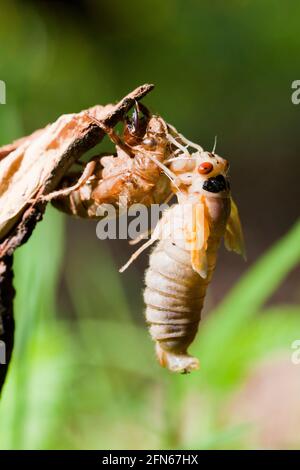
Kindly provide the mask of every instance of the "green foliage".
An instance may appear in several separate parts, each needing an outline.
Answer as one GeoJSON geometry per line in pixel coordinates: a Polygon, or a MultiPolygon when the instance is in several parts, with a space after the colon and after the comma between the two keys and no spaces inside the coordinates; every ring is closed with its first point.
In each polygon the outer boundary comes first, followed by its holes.
{"type": "Polygon", "coordinates": [[[300,331],[300,306],[294,307],[284,306],[261,312],[263,305],[279,286],[286,276],[300,262],[300,223],[298,222],[289,233],[273,246],[247,273],[234,288],[210,317],[207,323],[202,326],[197,353],[202,359],[204,365],[203,372],[214,385],[226,386],[235,384],[234,377],[238,378],[253,359],[260,354],[265,354],[272,351],[275,346],[289,349],[297,331],[300,331]]]}
{"type": "Polygon", "coordinates": [[[64,384],[69,376],[68,359],[69,355],[67,346],[68,338],[65,333],[65,325],[57,319],[56,308],[56,289],[62,254],[63,232],[62,217],[53,210],[49,210],[45,222],[38,225],[30,243],[19,249],[15,257],[14,267],[15,271],[15,286],[17,293],[15,301],[16,334],[11,373],[8,378],[0,405],[0,448],[42,448],[46,440],[56,428],[60,410],[60,397],[63,392],[64,384]]]}

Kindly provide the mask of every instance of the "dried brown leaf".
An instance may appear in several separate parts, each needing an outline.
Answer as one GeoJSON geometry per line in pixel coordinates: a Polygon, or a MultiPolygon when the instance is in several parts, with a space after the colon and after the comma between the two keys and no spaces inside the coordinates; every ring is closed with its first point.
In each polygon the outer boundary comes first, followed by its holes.
{"type": "Polygon", "coordinates": [[[137,88],[115,105],[102,106],[98,105],[77,114],[62,115],[57,121],[37,131],[10,144],[0,148],[0,292],[0,340],[4,341],[6,345],[7,365],[0,365],[0,392],[4,382],[12,352],[14,335],[13,306],[14,290],[12,282],[12,254],[15,249],[27,241],[35,227],[36,223],[42,218],[46,203],[32,200],[38,195],[45,195],[54,190],[70,166],[88,150],[92,148],[102,140],[104,133],[88,116],[87,112],[95,117],[106,127],[113,127],[119,122],[134,103],[143,98],[154,86],[146,84],[137,88]]]}

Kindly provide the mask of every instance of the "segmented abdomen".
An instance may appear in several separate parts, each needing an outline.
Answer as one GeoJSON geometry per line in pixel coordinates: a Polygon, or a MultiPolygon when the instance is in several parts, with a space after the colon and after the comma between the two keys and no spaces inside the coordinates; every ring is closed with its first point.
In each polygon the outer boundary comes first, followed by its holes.
{"type": "MultiPolygon", "coordinates": [[[[73,191],[68,196],[60,197],[53,201],[53,205],[58,209],[68,214],[83,218],[101,218],[99,208],[104,204],[109,204],[113,205],[117,212],[128,208],[134,204],[138,203],[149,207],[153,204],[161,204],[167,199],[171,192],[169,179],[156,167],[150,167],[147,161],[144,162],[144,168],[137,158],[137,160],[128,158],[127,165],[122,168],[118,163],[118,157],[104,157],[108,163],[110,161],[111,167],[102,169],[101,160],[97,159],[97,171],[94,176],[78,189],[73,191]]],[[[77,173],[65,177],[61,183],[61,189],[72,186],[81,175],[77,173]]]]}
{"type": "Polygon", "coordinates": [[[152,338],[156,343],[156,351],[161,364],[172,370],[185,372],[198,368],[198,360],[188,355],[187,349],[194,339],[197,332],[206,291],[215,267],[217,249],[220,241],[212,239],[207,251],[208,259],[208,274],[206,280],[194,271],[191,264],[191,256],[190,252],[176,245],[170,240],[163,240],[158,243],[150,256],[150,265],[145,276],[146,288],[144,294],[144,298],[146,305],[146,318],[152,338]]]}

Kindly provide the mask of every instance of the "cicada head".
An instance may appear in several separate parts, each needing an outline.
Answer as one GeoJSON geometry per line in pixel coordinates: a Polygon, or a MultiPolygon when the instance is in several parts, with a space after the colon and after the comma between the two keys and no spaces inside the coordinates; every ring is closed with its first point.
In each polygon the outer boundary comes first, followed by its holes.
{"type": "Polygon", "coordinates": [[[220,175],[226,176],[228,172],[229,168],[229,164],[227,160],[221,157],[214,153],[210,152],[201,152],[191,155],[196,157],[196,170],[199,175],[206,177],[214,177],[220,175]]]}
{"type": "Polygon", "coordinates": [[[228,178],[229,164],[227,160],[214,153],[208,152],[202,152],[193,155],[196,160],[196,164],[193,176],[192,183],[190,190],[192,192],[202,192],[202,190],[212,193],[221,193],[228,192],[230,188],[228,178]]]}
{"type": "Polygon", "coordinates": [[[202,189],[214,192],[220,192],[229,189],[228,181],[227,174],[228,176],[229,165],[228,161],[214,153],[202,151],[198,151],[186,156],[181,155],[171,160],[170,169],[177,177],[177,179],[183,186],[192,187],[191,192],[197,192],[202,190],[202,189]]]}

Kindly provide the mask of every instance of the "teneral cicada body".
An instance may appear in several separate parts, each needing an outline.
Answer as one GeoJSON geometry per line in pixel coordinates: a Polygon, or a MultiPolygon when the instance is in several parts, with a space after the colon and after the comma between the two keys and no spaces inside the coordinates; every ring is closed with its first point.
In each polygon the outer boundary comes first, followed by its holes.
{"type": "Polygon", "coordinates": [[[194,339],[197,332],[207,287],[211,280],[216,264],[218,248],[223,237],[226,247],[244,255],[243,237],[236,207],[231,198],[227,174],[228,166],[227,161],[213,153],[198,151],[189,156],[185,155],[172,159],[170,169],[174,176],[174,190],[179,202],[166,211],[152,235],[151,239],[142,246],[122,270],[146,247],[158,240],[160,240],[150,256],[150,265],[146,273],[145,281],[146,285],[144,296],[146,307],[146,318],[152,338],[156,344],[156,351],[160,364],[173,371],[186,373],[198,368],[198,360],[188,354],[188,348],[194,339]]]}

